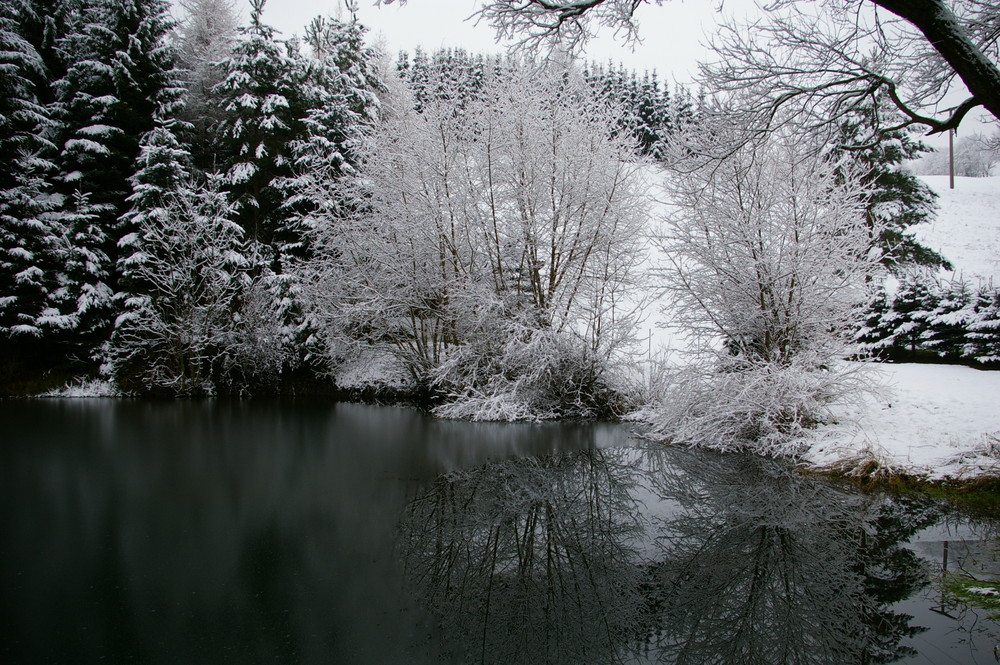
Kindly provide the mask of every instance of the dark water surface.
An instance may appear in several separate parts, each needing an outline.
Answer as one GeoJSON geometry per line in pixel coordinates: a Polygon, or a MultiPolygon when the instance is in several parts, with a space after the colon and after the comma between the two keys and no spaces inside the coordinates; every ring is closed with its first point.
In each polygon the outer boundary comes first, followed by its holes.
{"type": "Polygon", "coordinates": [[[85,400],[0,401],[0,662],[9,663],[575,663],[937,663],[993,663],[1000,627],[987,610],[966,606],[942,588],[949,575],[997,576],[997,523],[963,518],[932,502],[853,492],[757,459],[640,445],[617,426],[473,424],[435,421],[408,409],[351,405],[85,400]]]}

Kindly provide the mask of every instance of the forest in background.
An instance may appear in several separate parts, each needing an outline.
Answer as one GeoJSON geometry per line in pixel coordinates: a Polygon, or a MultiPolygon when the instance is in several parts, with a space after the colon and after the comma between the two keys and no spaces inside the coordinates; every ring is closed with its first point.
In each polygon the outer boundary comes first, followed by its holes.
{"type": "MultiPolygon", "coordinates": [[[[374,129],[404,103],[420,111],[432,100],[462,104],[515,60],[448,51],[402,55],[397,65],[365,45],[362,25],[317,17],[301,39],[280,39],[260,18],[263,2],[255,3],[248,25],[239,26],[232,4],[219,0],[189,2],[185,20],[173,21],[168,1],[66,0],[56,3],[21,0],[3,5],[0,27],[3,49],[0,139],[3,156],[0,328],[4,385],[42,387],[34,381],[47,374],[56,382],[71,374],[109,372],[130,391],[162,390],[181,394],[270,392],[291,376],[313,380],[327,373],[309,344],[312,331],[297,293],[296,262],[309,260],[316,224],[344,214],[344,195],[331,185],[353,175],[374,129]],[[174,358],[148,376],[152,357],[174,358]]],[[[694,101],[681,90],[675,102],[653,74],[643,77],[609,66],[595,66],[584,73],[591,87],[626,110],[615,118],[616,131],[635,137],[642,153],[654,155],[674,125],[693,116],[694,101]]]]}

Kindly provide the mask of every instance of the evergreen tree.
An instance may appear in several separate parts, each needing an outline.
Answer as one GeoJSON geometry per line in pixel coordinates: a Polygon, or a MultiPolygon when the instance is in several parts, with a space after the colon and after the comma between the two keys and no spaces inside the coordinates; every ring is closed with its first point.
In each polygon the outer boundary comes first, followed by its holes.
{"type": "Polygon", "coordinates": [[[302,135],[291,140],[292,176],[275,180],[275,185],[284,195],[280,219],[276,222],[273,242],[277,257],[272,288],[275,292],[287,342],[299,351],[301,361],[310,356],[309,339],[313,337],[314,328],[304,315],[300,300],[300,288],[292,268],[293,262],[312,259],[311,243],[320,219],[343,216],[346,211],[338,189],[344,177],[355,173],[366,138],[377,121],[380,107],[378,95],[383,89],[376,66],[377,54],[363,45],[364,28],[360,24],[317,18],[308,27],[305,40],[312,50],[308,71],[300,93],[307,111],[302,121],[302,135]]]}
{"type": "Polygon", "coordinates": [[[180,144],[173,130],[174,122],[160,119],[159,125],[143,137],[135,172],[131,178],[132,192],[128,200],[132,207],[122,216],[123,224],[133,230],[121,238],[118,243],[121,254],[117,268],[121,278],[122,292],[117,295],[120,301],[137,298],[149,292],[150,285],[142,282],[142,264],[146,256],[143,249],[141,229],[170,225],[170,205],[180,189],[190,185],[190,155],[186,147],[180,144]]]}
{"type": "Polygon", "coordinates": [[[973,295],[967,282],[962,277],[956,277],[940,288],[934,309],[927,316],[928,327],[922,334],[922,346],[943,358],[956,359],[962,357],[967,328],[972,318],[973,295]]]}
{"type": "Polygon", "coordinates": [[[989,364],[1000,363],[1000,289],[985,285],[981,285],[974,296],[973,303],[973,311],[968,324],[965,344],[963,348],[963,356],[980,363],[989,364]]]}
{"type": "Polygon", "coordinates": [[[859,318],[855,338],[863,352],[870,353],[878,358],[887,358],[895,340],[893,334],[897,327],[899,315],[893,308],[893,299],[883,284],[873,291],[867,303],[859,312],[859,318]]]}
{"type": "Polygon", "coordinates": [[[26,15],[31,9],[17,1],[0,6],[0,339],[15,335],[39,336],[41,331],[37,323],[53,281],[56,266],[52,250],[55,239],[50,214],[53,201],[47,193],[43,176],[49,166],[41,154],[51,147],[42,137],[49,125],[48,110],[38,97],[36,83],[45,79],[45,64],[33,44],[22,35],[26,15]]]}
{"type": "Polygon", "coordinates": [[[285,198],[282,208],[283,218],[276,226],[274,244],[280,260],[285,264],[288,258],[305,258],[309,257],[308,244],[318,213],[324,215],[340,204],[337,195],[332,192],[333,186],[345,175],[353,174],[365,139],[378,118],[379,104],[378,93],[383,89],[376,68],[376,54],[363,44],[364,28],[358,24],[318,18],[308,27],[306,40],[313,52],[308,75],[299,94],[308,110],[302,121],[302,135],[291,140],[289,145],[292,162],[292,176],[276,180],[276,186],[283,191],[285,198]]]}
{"type": "Polygon", "coordinates": [[[880,124],[880,115],[885,113],[880,100],[874,100],[868,106],[862,107],[845,116],[839,126],[838,144],[833,151],[833,155],[847,155],[854,164],[863,170],[863,184],[871,191],[866,213],[871,221],[871,228],[879,227],[884,230],[872,241],[883,253],[883,265],[896,273],[913,266],[951,269],[951,265],[943,256],[919,243],[909,229],[915,225],[932,220],[936,210],[936,194],[915,176],[902,167],[904,161],[912,159],[929,150],[923,143],[914,139],[906,130],[895,130],[875,136],[872,128],[880,124]],[[842,146],[862,146],[857,148],[846,149],[842,146]]]}
{"type": "Polygon", "coordinates": [[[924,335],[930,326],[929,320],[938,303],[938,285],[930,279],[917,275],[911,275],[901,282],[892,306],[893,314],[890,335],[893,347],[899,352],[905,353],[911,358],[915,357],[918,350],[922,349],[924,335]]]}
{"type": "Polygon", "coordinates": [[[265,0],[251,0],[250,25],[239,30],[241,37],[228,58],[220,64],[224,79],[215,87],[226,117],[216,129],[221,162],[218,166],[225,176],[225,185],[237,208],[237,220],[246,231],[248,239],[268,247],[276,240],[275,231],[281,224],[285,196],[278,184],[292,176],[291,142],[304,135],[302,121],[306,114],[302,104],[303,83],[308,71],[307,64],[299,53],[297,43],[286,43],[277,39],[273,28],[260,22],[265,0]]]}
{"type": "Polygon", "coordinates": [[[68,20],[67,34],[58,42],[67,66],[65,75],[56,83],[55,115],[59,126],[54,134],[59,150],[57,188],[66,204],[62,223],[65,228],[62,250],[66,263],[61,287],[50,301],[55,312],[49,320],[80,327],[77,331],[78,343],[94,346],[110,333],[112,308],[110,295],[117,290],[118,241],[132,231],[124,214],[140,139],[152,128],[155,114],[167,106],[165,99],[179,94],[171,50],[165,41],[172,24],[168,17],[170,6],[166,0],[82,0],[78,10],[68,20]]]}

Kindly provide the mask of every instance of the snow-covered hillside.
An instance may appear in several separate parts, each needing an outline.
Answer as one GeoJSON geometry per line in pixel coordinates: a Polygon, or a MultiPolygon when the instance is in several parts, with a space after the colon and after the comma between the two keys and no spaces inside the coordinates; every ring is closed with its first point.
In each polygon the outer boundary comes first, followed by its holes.
{"type": "MultiPolygon", "coordinates": [[[[806,464],[850,468],[872,461],[892,471],[934,479],[966,479],[984,475],[1000,475],[1000,371],[983,371],[960,366],[905,364],[877,364],[870,367],[885,388],[882,395],[868,397],[864,414],[844,408],[842,423],[819,428],[809,442],[810,449],[804,457],[806,464]]],[[[952,261],[956,271],[971,280],[982,279],[1000,283],[1000,178],[956,178],[956,189],[949,189],[947,176],[922,176],[939,195],[940,210],[935,221],[916,228],[917,238],[952,261]]]]}
{"type": "Polygon", "coordinates": [[[971,281],[992,279],[995,284],[1000,284],[1000,176],[985,178],[955,177],[955,189],[949,189],[949,176],[920,176],[938,195],[939,211],[935,220],[914,228],[917,238],[925,245],[940,252],[954,264],[956,271],[971,281]]]}

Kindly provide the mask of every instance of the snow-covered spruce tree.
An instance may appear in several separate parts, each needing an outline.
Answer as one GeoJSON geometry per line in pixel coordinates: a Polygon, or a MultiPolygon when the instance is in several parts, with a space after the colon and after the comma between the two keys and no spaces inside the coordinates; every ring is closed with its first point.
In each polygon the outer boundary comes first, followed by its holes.
{"type": "Polygon", "coordinates": [[[303,136],[301,121],[305,114],[301,101],[307,66],[296,42],[284,42],[276,38],[275,30],[261,21],[265,0],[251,0],[250,24],[239,29],[240,36],[228,58],[219,63],[222,79],[214,88],[225,116],[214,130],[216,138],[217,169],[225,174],[225,186],[236,205],[238,221],[247,233],[247,238],[271,249],[276,230],[287,213],[281,210],[286,198],[278,183],[292,174],[291,140],[303,136]]]}
{"type": "Polygon", "coordinates": [[[926,334],[930,327],[930,320],[940,300],[940,286],[936,279],[923,272],[914,272],[903,277],[892,302],[893,324],[890,333],[895,358],[913,360],[919,351],[923,350],[923,342],[926,334]]]}
{"type": "Polygon", "coordinates": [[[921,335],[920,346],[934,353],[940,357],[956,360],[962,357],[967,330],[973,318],[974,295],[969,284],[960,276],[956,276],[939,286],[935,306],[926,317],[927,328],[921,335]]]}
{"type": "Polygon", "coordinates": [[[282,219],[276,226],[273,241],[282,266],[291,260],[308,258],[310,254],[308,244],[319,214],[329,214],[331,206],[339,205],[336,189],[339,180],[355,172],[365,140],[378,120],[380,104],[378,95],[383,88],[377,67],[379,55],[363,43],[365,29],[357,23],[344,23],[331,19],[316,18],[307,28],[306,41],[311,50],[307,76],[302,80],[299,94],[306,114],[301,120],[302,131],[288,142],[292,175],[276,179],[275,186],[283,192],[282,219]]]}
{"type": "Polygon", "coordinates": [[[57,187],[66,203],[63,243],[65,265],[60,288],[54,292],[47,320],[71,331],[75,343],[88,352],[109,337],[112,320],[111,296],[117,289],[118,240],[131,231],[120,222],[130,192],[129,181],[139,149],[139,139],[150,130],[164,90],[175,86],[176,78],[171,51],[165,41],[172,24],[167,0],[81,0],[67,25],[72,26],[58,44],[68,70],[56,84],[55,117],[57,124],[53,137],[59,149],[57,187]]]}
{"type": "Polygon", "coordinates": [[[638,166],[631,164],[632,146],[611,138],[613,119],[604,106],[588,99],[585,86],[563,72],[525,64],[500,75],[464,107],[428,100],[422,110],[392,118],[372,139],[370,156],[360,169],[356,194],[360,214],[328,226],[322,236],[321,251],[306,282],[314,286],[316,311],[332,350],[340,350],[352,340],[392,350],[419,385],[432,385],[447,396],[440,415],[481,419],[514,419],[596,414],[614,407],[611,367],[631,336],[629,288],[634,284],[641,250],[645,195],[638,166]]]}
{"type": "Polygon", "coordinates": [[[53,202],[47,191],[44,175],[50,166],[42,155],[52,146],[43,137],[50,122],[45,104],[39,97],[37,86],[45,77],[45,64],[32,42],[23,35],[29,7],[18,1],[0,5],[0,339],[5,343],[18,336],[39,337],[38,317],[45,306],[47,294],[52,287],[56,267],[52,250],[56,234],[49,215],[53,202]]]}
{"type": "Polygon", "coordinates": [[[175,222],[169,218],[171,201],[181,188],[191,186],[191,156],[186,147],[179,142],[174,130],[175,121],[160,119],[157,127],[145,135],[140,144],[140,153],[136,163],[136,171],[131,178],[132,193],[127,200],[131,207],[123,216],[123,224],[133,230],[121,238],[118,243],[121,254],[117,267],[120,277],[121,291],[115,295],[120,304],[126,301],[137,302],[136,298],[147,294],[153,286],[142,279],[144,275],[139,266],[145,255],[142,249],[142,230],[157,226],[166,226],[175,222]]]}
{"type": "Polygon", "coordinates": [[[914,159],[930,149],[905,130],[895,130],[877,134],[874,128],[883,124],[886,117],[893,117],[893,112],[879,97],[843,114],[837,125],[832,153],[839,159],[847,158],[861,175],[862,184],[867,192],[866,213],[873,229],[880,229],[880,233],[873,236],[873,244],[881,250],[883,264],[896,275],[914,266],[952,269],[945,257],[918,242],[910,230],[912,226],[932,220],[936,210],[936,194],[903,166],[905,161],[914,159]]]}
{"type": "Polygon", "coordinates": [[[896,322],[899,316],[893,309],[893,296],[886,287],[884,283],[877,283],[874,287],[869,289],[868,301],[858,308],[858,319],[855,325],[855,332],[854,339],[859,345],[859,352],[880,359],[890,359],[895,339],[893,334],[896,329],[896,322]]]}
{"type": "MultiPolygon", "coordinates": [[[[125,263],[131,280],[144,288],[126,302],[125,312],[118,317],[111,347],[111,359],[117,382],[125,391],[182,395],[253,392],[274,387],[283,363],[280,329],[271,296],[253,270],[260,260],[248,255],[255,245],[243,242],[244,230],[234,220],[235,210],[212,177],[204,185],[180,181],[175,189],[158,196],[160,206],[150,206],[137,219],[138,231],[128,244],[133,253],[125,263]]],[[[136,200],[151,196],[137,175],[136,200]]],[[[163,152],[153,136],[146,144],[146,152],[163,152]]]]}
{"type": "Polygon", "coordinates": [[[657,432],[667,439],[723,449],[749,447],[764,453],[788,453],[787,443],[809,425],[823,418],[829,401],[856,392],[858,385],[838,361],[850,351],[853,320],[867,280],[877,273],[879,256],[870,251],[870,223],[865,214],[866,193],[857,175],[821,157],[818,142],[808,136],[774,134],[733,149],[728,121],[704,121],[695,133],[679,137],[664,188],[671,208],[656,241],[664,263],[656,274],[672,302],[668,311],[677,327],[703,341],[702,359],[683,371],[651,419],[657,432]],[[728,156],[724,159],[702,159],[699,155],[720,153],[720,146],[728,156]]]}
{"type": "Polygon", "coordinates": [[[973,307],[973,312],[966,331],[966,340],[963,350],[963,357],[976,362],[995,366],[1000,364],[1000,289],[989,285],[981,285],[974,296],[973,307]]]}
{"type": "Polygon", "coordinates": [[[314,370],[322,366],[322,354],[315,349],[315,322],[306,317],[294,264],[312,258],[311,242],[320,220],[343,214],[344,202],[339,192],[343,178],[354,175],[366,139],[379,119],[380,98],[383,86],[378,65],[381,56],[363,43],[364,27],[356,23],[344,23],[331,19],[316,18],[307,28],[305,41],[310,50],[306,73],[300,85],[301,106],[305,109],[300,133],[287,144],[291,162],[291,175],[274,179],[274,185],[283,197],[272,240],[276,256],[275,267],[278,271],[273,283],[289,345],[295,348],[298,355],[295,364],[314,370]]]}

